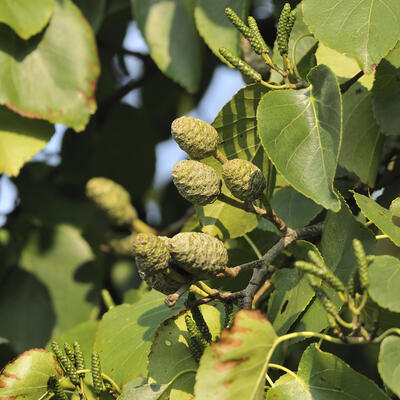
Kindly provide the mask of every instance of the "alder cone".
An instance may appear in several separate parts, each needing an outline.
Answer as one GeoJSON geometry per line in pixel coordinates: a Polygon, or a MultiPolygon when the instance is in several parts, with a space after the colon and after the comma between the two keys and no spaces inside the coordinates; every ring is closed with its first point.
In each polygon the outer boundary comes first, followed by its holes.
{"type": "Polygon", "coordinates": [[[248,202],[253,201],[261,197],[266,186],[266,182],[261,170],[259,168],[249,161],[241,159],[233,159],[223,164],[222,175],[224,182],[232,194],[239,199],[248,202]]]}
{"type": "Polygon", "coordinates": [[[129,194],[122,186],[111,180],[103,177],[96,177],[89,180],[86,185],[86,195],[97,207],[105,213],[112,223],[118,226],[127,226],[132,224],[133,220],[137,218],[137,213],[131,203],[131,199],[129,194]]]}
{"type": "Polygon", "coordinates": [[[219,239],[203,233],[195,232],[184,232],[176,235],[168,241],[168,247],[174,261],[179,267],[200,279],[214,278],[218,273],[223,272],[228,262],[228,256],[227,251],[224,245],[219,239]]]}
{"type": "Polygon", "coordinates": [[[160,237],[150,233],[139,233],[136,237],[133,247],[137,267],[140,273],[147,277],[164,270],[168,268],[171,258],[167,245],[168,238],[160,237]]]}
{"type": "Polygon", "coordinates": [[[191,158],[199,160],[211,156],[216,152],[218,143],[218,134],[214,127],[207,123],[196,118],[184,116],[174,120],[171,126],[171,133],[174,139],[181,148],[183,150],[188,153],[191,158]]]}
{"type": "Polygon", "coordinates": [[[139,271],[139,274],[143,280],[147,283],[148,286],[166,295],[172,294],[176,292],[182,285],[182,283],[176,281],[167,275],[161,272],[156,273],[152,275],[147,275],[139,271]]]}
{"type": "Polygon", "coordinates": [[[213,203],[217,198],[220,193],[220,179],[213,168],[197,161],[187,160],[182,160],[175,164],[172,171],[172,179],[178,191],[182,197],[194,204],[203,205],[213,203]]]}

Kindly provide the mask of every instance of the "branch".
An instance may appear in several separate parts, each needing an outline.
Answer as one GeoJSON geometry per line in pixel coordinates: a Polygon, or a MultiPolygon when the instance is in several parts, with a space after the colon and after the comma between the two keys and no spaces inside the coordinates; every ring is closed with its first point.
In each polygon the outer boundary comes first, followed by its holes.
{"type": "Polygon", "coordinates": [[[359,71],[358,73],[348,80],[340,85],[340,89],[342,95],[343,94],[355,83],[364,75],[364,73],[363,71],[359,71]]]}
{"type": "Polygon", "coordinates": [[[143,61],[146,61],[149,57],[149,55],[147,54],[129,50],[119,45],[115,44],[102,40],[98,40],[98,45],[107,49],[111,50],[117,54],[122,55],[126,55],[135,57],[143,61]]]}
{"type": "Polygon", "coordinates": [[[279,255],[281,251],[292,243],[297,240],[304,239],[319,235],[322,231],[324,224],[320,223],[308,227],[297,230],[294,230],[288,227],[284,236],[271,248],[264,255],[261,260],[258,260],[231,268],[231,276],[235,275],[236,276],[242,271],[248,269],[254,269],[252,277],[244,290],[237,292],[221,296],[224,300],[238,298],[242,297],[244,300],[244,308],[250,309],[252,305],[252,301],[258,288],[262,281],[269,271],[269,266],[275,258],[279,255]]]}

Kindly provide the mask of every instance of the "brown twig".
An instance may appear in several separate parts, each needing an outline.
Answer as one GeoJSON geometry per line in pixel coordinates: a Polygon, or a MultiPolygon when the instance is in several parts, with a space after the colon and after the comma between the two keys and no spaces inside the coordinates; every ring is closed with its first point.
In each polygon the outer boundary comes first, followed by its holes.
{"type": "Polygon", "coordinates": [[[187,283],[183,285],[176,291],[176,292],[167,296],[164,301],[165,305],[169,307],[173,307],[182,295],[190,288],[191,284],[192,283],[187,283]]]}
{"type": "Polygon", "coordinates": [[[320,222],[319,224],[313,225],[297,230],[287,228],[286,233],[278,242],[265,253],[261,260],[258,260],[237,266],[230,269],[232,274],[237,276],[242,271],[248,269],[253,269],[253,274],[246,288],[241,291],[221,296],[221,299],[226,300],[230,299],[243,298],[243,302],[244,308],[251,309],[253,299],[262,281],[269,272],[269,267],[272,262],[280,253],[284,249],[296,240],[309,238],[321,234],[324,225],[320,222]]]}
{"type": "Polygon", "coordinates": [[[272,285],[271,281],[270,280],[266,280],[262,286],[256,292],[252,301],[252,305],[255,306],[256,304],[264,294],[272,285]]]}
{"type": "Polygon", "coordinates": [[[340,85],[340,90],[341,94],[343,94],[355,83],[364,75],[364,73],[363,71],[359,71],[358,73],[351,78],[340,85]]]}

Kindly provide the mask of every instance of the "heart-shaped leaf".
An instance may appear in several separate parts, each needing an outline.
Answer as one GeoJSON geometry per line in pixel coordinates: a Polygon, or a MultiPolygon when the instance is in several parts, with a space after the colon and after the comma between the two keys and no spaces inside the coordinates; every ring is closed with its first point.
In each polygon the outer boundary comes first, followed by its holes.
{"type": "Polygon", "coordinates": [[[355,0],[325,0],[322,5],[320,0],[304,0],[303,5],[304,20],[311,32],[323,43],[327,46],[356,59],[360,67],[367,73],[372,72],[383,58],[396,43],[400,36],[400,2],[396,0],[387,0],[383,1],[367,0],[363,1],[355,0]]]}
{"type": "Polygon", "coordinates": [[[340,89],[336,78],[329,68],[323,65],[319,65],[311,71],[308,77],[311,84],[308,88],[299,90],[280,90],[268,92],[261,100],[257,111],[258,128],[260,137],[265,150],[281,175],[298,191],[324,207],[337,212],[340,208],[340,202],[333,188],[333,181],[338,160],[342,135],[342,107],[340,89]]]}

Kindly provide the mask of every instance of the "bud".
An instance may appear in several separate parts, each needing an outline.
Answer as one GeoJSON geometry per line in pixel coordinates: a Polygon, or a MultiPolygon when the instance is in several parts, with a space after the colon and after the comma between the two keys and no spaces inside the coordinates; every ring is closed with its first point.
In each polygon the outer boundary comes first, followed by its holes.
{"type": "Polygon", "coordinates": [[[171,126],[171,132],[174,139],[181,148],[183,150],[193,159],[202,159],[211,156],[216,152],[218,143],[218,134],[214,127],[207,123],[199,119],[194,118],[192,117],[184,116],[174,120],[171,126]]]}
{"type": "Polygon", "coordinates": [[[86,194],[89,199],[94,202],[97,207],[105,213],[113,224],[120,226],[131,225],[133,221],[137,216],[136,210],[134,208],[131,204],[131,199],[129,193],[120,185],[109,179],[100,177],[96,177],[89,180],[86,185],[86,194]]]}
{"type": "Polygon", "coordinates": [[[159,237],[150,233],[141,233],[136,236],[133,247],[137,267],[139,271],[146,276],[150,276],[156,273],[164,270],[168,268],[171,258],[168,248],[166,244],[167,238],[159,237]]]}
{"type": "Polygon", "coordinates": [[[214,278],[218,273],[223,272],[228,262],[228,256],[227,251],[223,243],[218,239],[203,233],[195,232],[185,232],[178,234],[171,238],[168,244],[169,250],[174,261],[183,269],[201,279],[214,278]]]}
{"type": "Polygon", "coordinates": [[[261,197],[266,185],[265,179],[260,169],[249,161],[238,159],[233,159],[223,164],[222,174],[225,184],[234,196],[243,201],[253,201],[261,197]]]}
{"type": "Polygon", "coordinates": [[[220,193],[220,179],[213,168],[197,161],[187,160],[181,160],[173,166],[172,175],[173,181],[180,195],[194,204],[203,205],[209,204],[215,201],[220,193]]]}

